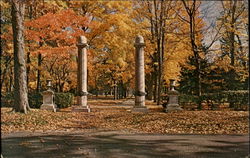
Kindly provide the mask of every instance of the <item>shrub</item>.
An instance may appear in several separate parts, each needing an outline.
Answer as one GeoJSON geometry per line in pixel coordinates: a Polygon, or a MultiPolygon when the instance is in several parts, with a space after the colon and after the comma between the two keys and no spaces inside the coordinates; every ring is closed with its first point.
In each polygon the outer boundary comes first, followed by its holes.
{"type": "Polygon", "coordinates": [[[2,96],[1,97],[1,107],[13,107],[14,103],[14,98],[13,100],[14,96],[14,92],[11,92],[6,94],[2,96]]]}
{"type": "Polygon", "coordinates": [[[56,104],[58,108],[66,108],[70,106],[71,106],[71,105],[73,101],[73,96],[75,96],[71,93],[55,93],[55,104],[56,104]]]}
{"type": "Polygon", "coordinates": [[[248,101],[249,91],[245,91],[242,90],[238,91],[224,91],[216,93],[211,93],[205,94],[201,96],[200,100],[205,101],[211,100],[212,101],[219,104],[224,103],[230,103],[230,107],[236,109],[234,110],[242,109],[242,107],[250,105],[248,101]]]}
{"type": "Polygon", "coordinates": [[[179,96],[179,102],[181,105],[184,104],[192,103],[195,104],[199,104],[199,97],[194,95],[185,95],[183,94],[179,96]]]}
{"type": "MultiPolygon", "coordinates": [[[[28,96],[29,106],[32,108],[40,108],[40,106],[42,103],[42,94],[40,93],[29,93],[28,96]]],[[[2,96],[1,100],[2,98],[1,102],[3,107],[13,107],[14,105],[14,92],[10,92],[8,93],[3,96],[2,96]]]]}
{"type": "Polygon", "coordinates": [[[238,91],[225,91],[214,93],[206,93],[199,97],[194,95],[183,95],[183,94],[179,96],[179,102],[181,105],[190,104],[194,104],[198,105],[203,102],[208,103],[216,104],[228,103],[230,104],[230,108],[232,108],[235,110],[240,110],[244,109],[244,110],[248,109],[249,103],[249,91],[246,91],[240,90],[238,91]]]}
{"type": "MultiPolygon", "coordinates": [[[[71,93],[55,93],[55,99],[54,97],[55,104],[56,104],[58,108],[65,108],[71,106],[71,105],[73,101],[73,94],[71,93]]],[[[34,93],[29,93],[28,96],[29,106],[32,108],[40,108],[40,107],[43,103],[43,98],[42,93],[38,93],[36,92],[34,93]]],[[[14,105],[14,92],[10,92],[3,96],[2,95],[1,106],[4,107],[13,107],[14,105]]]]}
{"type": "Polygon", "coordinates": [[[227,91],[223,92],[227,98],[227,102],[230,103],[230,107],[236,109],[234,110],[242,109],[243,106],[247,106],[248,108],[249,104],[249,91],[245,91],[241,90],[243,91],[227,91]]]}
{"type": "Polygon", "coordinates": [[[41,108],[39,107],[43,104],[43,100],[42,93],[34,92],[36,93],[29,93],[28,97],[29,103],[30,108],[41,108]]]}

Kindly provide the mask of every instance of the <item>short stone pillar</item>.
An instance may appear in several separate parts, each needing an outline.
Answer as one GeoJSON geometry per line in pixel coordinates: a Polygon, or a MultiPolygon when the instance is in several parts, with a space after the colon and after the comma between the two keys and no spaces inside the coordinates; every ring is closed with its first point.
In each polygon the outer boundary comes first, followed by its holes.
{"type": "Polygon", "coordinates": [[[134,45],[136,50],[135,51],[135,104],[132,110],[134,112],[147,112],[148,110],[145,105],[145,94],[146,96],[145,87],[145,82],[144,63],[144,47],[145,45],[143,37],[140,35],[138,35],[135,40],[135,44],[134,45]]]}
{"type": "Polygon", "coordinates": [[[47,90],[42,93],[43,95],[43,103],[40,108],[41,109],[51,111],[56,112],[56,107],[57,107],[54,103],[54,93],[52,89],[51,88],[52,84],[51,86],[51,81],[53,80],[49,79],[48,78],[47,83],[48,90],[47,90]]]}
{"type": "Polygon", "coordinates": [[[78,78],[77,84],[78,82],[77,89],[77,104],[78,106],[73,108],[72,110],[74,111],[85,112],[90,112],[90,109],[87,104],[87,93],[88,95],[87,88],[87,49],[86,47],[88,46],[86,37],[84,36],[80,36],[78,39],[77,48],[78,46],[78,67],[77,80],[78,78]]]}
{"type": "Polygon", "coordinates": [[[170,91],[168,92],[169,100],[167,105],[165,109],[165,112],[177,111],[184,110],[179,106],[178,102],[178,98],[179,94],[178,91],[177,91],[174,89],[175,85],[175,80],[171,79],[170,82],[170,91]]]}

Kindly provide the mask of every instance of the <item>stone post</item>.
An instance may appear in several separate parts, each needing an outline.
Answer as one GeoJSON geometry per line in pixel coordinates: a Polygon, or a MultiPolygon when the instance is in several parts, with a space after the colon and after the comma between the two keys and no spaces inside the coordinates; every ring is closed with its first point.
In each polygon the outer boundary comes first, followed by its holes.
{"type": "Polygon", "coordinates": [[[73,108],[73,111],[88,112],[90,112],[90,109],[87,104],[87,93],[88,95],[87,88],[87,49],[86,47],[88,46],[86,37],[84,36],[80,36],[78,39],[77,48],[78,46],[78,67],[77,80],[78,78],[77,84],[78,82],[77,89],[77,107],[73,108]]]}
{"type": "Polygon", "coordinates": [[[167,105],[165,109],[165,112],[177,111],[184,110],[179,106],[178,101],[178,95],[179,95],[178,91],[177,91],[173,88],[175,88],[175,80],[171,79],[170,80],[170,91],[168,92],[169,100],[167,105]]]}
{"type": "Polygon", "coordinates": [[[140,35],[138,35],[135,40],[135,44],[134,45],[136,50],[135,53],[135,104],[133,109],[131,110],[134,112],[147,112],[148,110],[145,105],[145,94],[146,96],[145,87],[145,83],[144,64],[144,47],[145,45],[143,37],[140,35]]]}
{"type": "Polygon", "coordinates": [[[40,108],[41,109],[51,111],[56,112],[56,107],[57,107],[54,103],[54,93],[52,89],[51,88],[52,84],[51,86],[51,81],[53,80],[49,79],[47,81],[47,85],[48,89],[47,90],[43,92],[43,103],[40,108]]]}

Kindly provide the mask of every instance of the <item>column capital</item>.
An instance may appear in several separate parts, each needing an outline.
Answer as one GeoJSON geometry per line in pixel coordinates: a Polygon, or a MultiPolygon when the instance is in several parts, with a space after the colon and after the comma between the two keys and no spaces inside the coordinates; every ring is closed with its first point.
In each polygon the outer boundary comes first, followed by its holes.
{"type": "Polygon", "coordinates": [[[87,38],[84,36],[79,36],[77,40],[78,43],[76,44],[78,48],[83,48],[88,46],[87,42],[87,38]]]}
{"type": "Polygon", "coordinates": [[[141,35],[139,35],[135,38],[135,42],[134,46],[137,48],[138,46],[138,48],[143,47],[145,46],[144,39],[141,35]]]}

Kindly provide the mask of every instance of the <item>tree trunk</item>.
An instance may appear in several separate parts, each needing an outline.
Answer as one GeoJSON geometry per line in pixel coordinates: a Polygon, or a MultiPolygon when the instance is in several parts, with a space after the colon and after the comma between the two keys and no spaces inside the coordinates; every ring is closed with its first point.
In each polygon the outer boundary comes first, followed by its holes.
{"type": "MultiPolygon", "coordinates": [[[[235,38],[235,33],[234,31],[230,31],[229,33],[230,43],[229,47],[230,51],[230,65],[234,67],[235,65],[235,41],[236,43],[235,38]]],[[[235,17],[236,7],[237,2],[238,1],[234,0],[232,1],[233,5],[231,9],[231,23],[230,21],[231,29],[234,30],[235,30],[235,23],[236,21],[235,17]]],[[[233,90],[237,88],[235,81],[236,80],[235,69],[231,70],[230,71],[230,77],[229,86],[231,90],[233,90]]]]}
{"type": "Polygon", "coordinates": [[[127,98],[127,90],[128,92],[127,88],[127,86],[124,90],[124,98],[127,98]]]}
{"type": "Polygon", "coordinates": [[[114,86],[114,100],[115,100],[119,99],[117,97],[117,86],[114,86]]]}
{"type": "Polygon", "coordinates": [[[120,99],[120,86],[121,85],[117,84],[117,99],[120,99]]]}
{"type": "Polygon", "coordinates": [[[13,69],[11,68],[10,70],[9,79],[8,92],[11,92],[12,91],[13,83],[13,69]]]}
{"type": "MultiPolygon", "coordinates": [[[[233,31],[230,31],[230,56],[231,60],[230,65],[234,66],[235,64],[235,32],[233,31]]],[[[233,4],[231,14],[232,12],[231,19],[231,24],[230,22],[231,28],[233,30],[235,30],[235,20],[236,22],[235,17],[236,7],[237,1],[235,0],[233,0],[233,4]]]]}
{"type": "Polygon", "coordinates": [[[29,80],[30,66],[31,61],[30,58],[30,52],[28,52],[27,55],[27,87],[29,90],[29,80]]]}
{"type": "Polygon", "coordinates": [[[114,100],[117,100],[117,87],[115,79],[114,81],[114,85],[113,90],[114,100]]]}
{"type": "Polygon", "coordinates": [[[63,93],[64,86],[65,82],[61,83],[59,85],[60,92],[63,93]]]}
{"type": "Polygon", "coordinates": [[[153,80],[154,82],[152,73],[147,76],[145,77],[150,79],[146,81],[148,81],[147,84],[147,98],[148,100],[152,100],[153,98],[153,80]]]}
{"type": "Polygon", "coordinates": [[[41,80],[40,82],[41,74],[41,69],[40,71],[41,68],[42,56],[40,52],[38,55],[38,63],[37,78],[37,90],[36,88],[37,92],[40,92],[41,88],[41,80]]]}
{"type": "MultiPolygon", "coordinates": [[[[188,21],[190,32],[189,34],[190,38],[190,42],[192,50],[195,60],[196,73],[195,74],[197,79],[197,83],[196,81],[195,86],[198,91],[197,90],[196,95],[200,97],[202,93],[201,91],[202,87],[201,82],[201,64],[200,66],[201,58],[199,52],[198,47],[196,43],[196,32],[195,28],[196,28],[195,24],[196,8],[196,0],[193,0],[191,9],[189,8],[185,0],[182,0],[184,6],[186,10],[189,17],[189,23],[188,21]]],[[[199,102],[198,109],[202,109],[201,102],[200,104],[199,102]]]]}
{"type": "Polygon", "coordinates": [[[199,60],[198,65],[198,76],[197,74],[198,82],[198,94],[199,98],[202,94],[201,88],[202,90],[201,79],[202,79],[201,76],[201,64],[199,60]]]}
{"type": "Polygon", "coordinates": [[[114,89],[110,88],[110,93],[111,97],[113,94],[113,90],[114,89]]]}
{"type": "Polygon", "coordinates": [[[158,87],[157,92],[158,90],[157,95],[158,95],[157,98],[157,105],[160,105],[161,100],[161,96],[162,82],[161,83],[162,79],[162,59],[160,50],[159,49],[158,58],[158,64],[159,62],[158,69],[158,79],[157,77],[158,80],[157,85],[158,83],[157,89],[158,87]]]}
{"type": "Polygon", "coordinates": [[[25,3],[24,1],[12,0],[12,11],[11,9],[12,21],[13,36],[14,46],[14,98],[15,96],[14,103],[14,110],[17,112],[27,113],[29,109],[28,96],[28,92],[26,78],[27,80],[25,56],[24,49],[24,23],[25,3]]]}
{"type": "Polygon", "coordinates": [[[198,51],[198,47],[196,43],[196,38],[195,33],[196,35],[195,27],[196,29],[195,22],[195,14],[196,16],[195,10],[196,0],[193,1],[193,5],[192,8],[188,8],[186,5],[185,1],[183,0],[183,3],[186,8],[187,12],[189,16],[189,20],[190,36],[190,42],[193,53],[195,59],[196,75],[197,80],[196,84],[196,88],[198,89],[197,95],[200,96],[201,96],[201,77],[200,60],[200,56],[198,51]]]}
{"type": "Polygon", "coordinates": [[[121,94],[120,96],[121,92],[121,87],[119,83],[117,86],[117,99],[121,99],[121,94]]]}
{"type": "MultiPolygon", "coordinates": [[[[29,48],[29,52],[27,54],[27,86],[29,90],[29,80],[30,66],[31,62],[30,55],[30,45],[29,48]]],[[[28,9],[29,19],[32,20],[33,18],[33,7],[31,4],[28,9]]],[[[26,41],[29,43],[30,43],[30,41],[26,41]]]]}
{"type": "MultiPolygon", "coordinates": [[[[0,80],[1,78],[0,85],[0,90],[2,93],[4,83],[5,83],[7,76],[8,70],[9,72],[9,67],[11,63],[12,59],[13,58],[9,57],[5,59],[5,64],[4,62],[5,67],[3,71],[3,69],[0,70],[0,80]]],[[[8,85],[6,82],[6,87],[5,85],[6,88],[6,92],[7,90],[8,85]]]]}
{"type": "Polygon", "coordinates": [[[164,13],[163,13],[165,9],[165,3],[164,5],[162,1],[161,6],[162,7],[161,10],[162,10],[161,12],[162,16],[161,14],[160,19],[161,17],[160,22],[161,27],[160,32],[160,39],[159,44],[160,42],[159,48],[160,46],[159,55],[159,70],[158,85],[159,83],[158,88],[158,94],[157,105],[160,105],[161,103],[161,101],[162,97],[161,99],[162,89],[163,71],[164,52],[165,46],[165,21],[163,20],[164,16],[164,13]]]}
{"type": "Polygon", "coordinates": [[[158,91],[158,82],[157,84],[158,80],[157,70],[155,70],[154,75],[154,102],[157,102],[158,93],[157,89],[158,91]]]}

